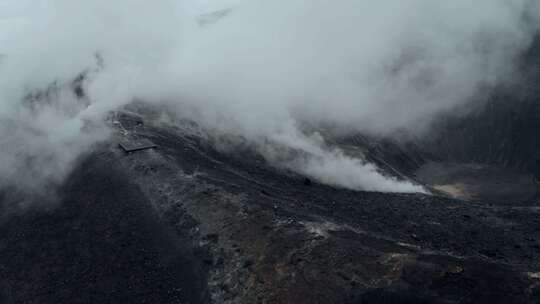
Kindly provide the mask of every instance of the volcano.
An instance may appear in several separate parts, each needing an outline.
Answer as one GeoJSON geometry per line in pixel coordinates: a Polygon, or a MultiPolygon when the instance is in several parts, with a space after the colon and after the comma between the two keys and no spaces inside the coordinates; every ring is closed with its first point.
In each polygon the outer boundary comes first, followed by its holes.
{"type": "Polygon", "coordinates": [[[512,112],[496,99],[487,103],[483,109],[466,117],[443,122],[437,136],[405,142],[358,136],[336,139],[335,143],[344,149],[355,147],[387,174],[412,179],[429,189],[430,194],[399,194],[355,191],[328,186],[295,173],[269,165],[262,156],[248,147],[225,151],[217,148],[190,120],[167,125],[158,120],[153,108],[141,104],[129,106],[112,116],[113,135],[87,152],[53,196],[45,198],[4,191],[0,197],[7,207],[21,201],[55,201],[47,207],[9,213],[6,207],[0,227],[0,299],[6,303],[537,303],[540,299],[540,187],[533,179],[539,142],[539,106],[534,93],[526,94],[512,112]]]}
{"type": "MultiPolygon", "coordinates": [[[[151,96],[162,87],[168,99],[178,83],[150,82],[147,91],[132,88],[164,75],[173,75],[168,66],[181,62],[181,96],[196,99],[184,107],[225,120],[207,109],[261,111],[252,116],[228,115],[257,128],[293,108],[301,118],[314,106],[287,102],[305,93],[295,87],[310,83],[331,83],[330,89],[320,94],[342,93],[339,110],[321,101],[314,104],[328,110],[328,116],[347,116],[348,103],[373,84],[384,83],[367,96],[368,101],[391,77],[397,91],[422,100],[410,107],[430,106],[423,98],[439,92],[435,74],[458,61],[478,65],[470,69],[462,67],[440,79],[453,83],[440,89],[447,94],[467,71],[485,68],[483,60],[501,61],[507,50],[491,53],[490,46],[512,49],[509,56],[517,52],[508,45],[524,41],[526,21],[513,23],[514,4],[499,6],[505,25],[491,30],[493,17],[476,24],[476,15],[466,19],[483,40],[478,42],[467,26],[429,31],[408,19],[437,21],[438,15],[426,17],[400,5],[388,6],[404,10],[404,33],[418,34],[418,41],[403,39],[404,53],[386,67],[374,70],[381,79],[356,72],[395,55],[375,56],[376,46],[355,58],[361,48],[346,39],[334,41],[343,48],[324,50],[312,25],[327,24],[323,36],[329,39],[364,26],[355,12],[342,16],[356,5],[352,2],[326,15],[331,6],[326,1],[298,2],[289,11],[267,6],[271,13],[242,16],[242,7],[206,14],[196,19],[195,44],[184,57],[157,60],[177,51],[169,41],[178,34],[167,32],[176,22],[159,22],[139,37],[153,21],[170,10],[166,5],[149,14],[123,15],[126,4],[87,5],[97,15],[81,22],[78,14],[87,7],[66,5],[68,23],[53,24],[52,44],[68,44],[58,47],[60,57],[89,47],[115,45],[109,52],[95,53],[96,67],[81,72],[71,84],[55,80],[46,90],[24,92],[23,101],[10,102],[0,118],[0,132],[7,157],[0,162],[0,169],[18,178],[14,182],[0,175],[0,304],[45,303],[232,303],[471,304],[540,303],[540,38],[518,58],[516,80],[474,89],[490,77],[475,74],[458,99],[478,91],[472,102],[453,101],[451,110],[439,104],[425,115],[381,115],[381,119],[409,119],[428,116],[432,120],[426,132],[399,133],[357,131],[368,125],[402,126],[403,121],[378,123],[378,115],[395,106],[385,98],[365,102],[367,117],[373,120],[349,132],[337,132],[325,124],[294,121],[294,131],[323,152],[334,151],[381,179],[419,191],[379,192],[351,181],[344,165],[329,169],[342,183],[285,164],[318,158],[313,151],[271,141],[272,132],[253,132],[263,143],[282,154],[272,159],[243,131],[234,134],[213,132],[199,120],[170,114],[162,103],[137,98],[121,103],[125,96],[151,96]],[[90,29],[64,37],[64,28],[85,23],[94,23],[90,29]],[[430,40],[440,32],[453,39],[447,53],[445,43],[430,40]],[[87,140],[74,140],[101,127],[111,133],[104,139],[98,131],[87,140]],[[276,27],[281,35],[275,48],[267,40],[276,27]],[[274,94],[273,86],[290,76],[283,91],[274,94]],[[261,91],[270,102],[248,103],[261,91]],[[90,119],[92,110],[107,112],[99,121],[90,119]],[[101,29],[111,29],[115,34],[101,41],[101,29]],[[493,35],[511,36],[521,38],[499,41],[493,35]],[[274,108],[273,97],[287,99],[274,108]],[[264,25],[252,32],[260,15],[264,25]],[[238,96],[243,98],[238,105],[227,107],[238,96]],[[126,87],[109,84],[115,81],[127,81],[126,87]],[[39,191],[25,189],[25,179],[39,191]],[[64,41],[83,37],[84,44],[64,41]],[[223,93],[225,102],[211,99],[223,93]],[[251,38],[256,42],[235,48],[251,38]],[[296,43],[295,33],[307,41],[296,43]],[[349,20],[334,28],[339,18],[349,20]],[[358,78],[371,83],[355,85],[358,78]],[[94,39],[99,43],[86,42],[86,35],[94,39]]],[[[93,60],[70,67],[79,57],[46,62],[58,49],[47,50],[44,67],[20,69],[16,66],[39,55],[16,48],[23,56],[10,66],[16,78],[23,78],[32,71],[49,77],[32,81],[41,85],[57,75],[48,71],[62,65],[56,72],[65,77],[93,60]]],[[[381,35],[381,46],[403,46],[399,43],[386,43],[386,25],[373,18],[378,33],[362,32],[375,46],[381,35]]],[[[348,125],[355,115],[328,119],[328,124],[348,125]]],[[[377,7],[382,17],[399,18],[383,5],[377,7]]],[[[315,118],[327,118],[323,110],[311,113],[315,118]]],[[[418,1],[418,7],[441,12],[418,1]]],[[[507,64],[495,64],[495,68],[506,71],[507,64]]],[[[462,15],[463,4],[453,9],[462,15]]],[[[136,3],[150,12],[144,1],[136,3]]]]}

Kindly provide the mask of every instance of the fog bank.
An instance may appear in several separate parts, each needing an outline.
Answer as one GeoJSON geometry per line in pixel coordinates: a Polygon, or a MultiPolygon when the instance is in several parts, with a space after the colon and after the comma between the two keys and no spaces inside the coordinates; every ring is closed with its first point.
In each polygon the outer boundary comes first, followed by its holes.
{"type": "Polygon", "coordinates": [[[540,5],[530,0],[493,0],[437,2],[428,0],[344,1],[310,0],[265,1],[259,0],[166,0],[158,1],[130,0],[78,2],[67,0],[0,0],[0,183],[39,188],[48,180],[61,181],[79,155],[97,141],[107,138],[109,131],[103,121],[108,113],[136,99],[169,107],[175,116],[192,119],[211,132],[240,136],[251,142],[274,165],[292,169],[325,183],[360,190],[407,192],[422,191],[417,185],[382,176],[375,166],[347,155],[335,147],[329,147],[321,136],[306,132],[304,125],[344,133],[360,132],[380,136],[393,136],[397,130],[420,133],[425,132],[436,115],[474,101],[477,95],[494,86],[517,78],[516,59],[530,44],[539,24],[540,5]],[[268,142],[300,151],[301,158],[284,160],[278,149],[268,142]],[[85,96],[79,96],[73,89],[73,81],[82,75],[80,86],[85,96]]]}

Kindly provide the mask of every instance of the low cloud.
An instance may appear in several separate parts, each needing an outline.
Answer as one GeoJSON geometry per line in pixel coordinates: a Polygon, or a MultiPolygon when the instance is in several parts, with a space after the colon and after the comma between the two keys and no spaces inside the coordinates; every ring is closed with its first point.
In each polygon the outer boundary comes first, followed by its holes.
{"type": "Polygon", "coordinates": [[[242,137],[251,142],[273,164],[295,170],[325,183],[356,189],[379,191],[414,192],[422,189],[410,183],[383,176],[376,167],[326,144],[325,138],[315,138],[302,127],[331,129],[343,134],[366,133],[379,136],[393,136],[397,131],[426,132],[432,119],[440,113],[471,102],[481,90],[509,81],[516,75],[515,60],[529,45],[538,27],[539,5],[530,0],[494,0],[437,2],[422,0],[352,1],[303,0],[273,1],[166,0],[155,2],[132,0],[77,2],[65,0],[0,0],[0,55],[0,134],[1,138],[0,173],[1,184],[40,185],[41,181],[64,176],[79,155],[95,142],[109,136],[103,120],[107,113],[136,99],[169,106],[174,115],[192,119],[208,130],[242,137]],[[268,142],[298,150],[303,157],[288,160],[275,154],[281,150],[264,144],[268,142]],[[73,83],[83,73],[81,86],[86,94],[81,98],[73,89],[73,83]]]}

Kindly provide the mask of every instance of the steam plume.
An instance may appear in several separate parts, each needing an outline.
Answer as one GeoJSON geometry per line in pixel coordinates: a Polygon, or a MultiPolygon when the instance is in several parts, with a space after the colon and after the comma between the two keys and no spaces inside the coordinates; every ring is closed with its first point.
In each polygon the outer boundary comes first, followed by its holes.
{"type": "Polygon", "coordinates": [[[373,166],[326,145],[324,139],[306,133],[302,126],[330,127],[343,133],[361,132],[392,137],[396,130],[425,130],[435,115],[471,101],[481,88],[494,86],[515,76],[513,61],[529,46],[538,26],[539,5],[529,0],[460,0],[441,2],[426,0],[402,0],[368,1],[362,0],[196,1],[97,0],[84,2],[68,0],[0,0],[0,9],[0,184],[39,185],[39,181],[62,178],[80,153],[96,141],[107,137],[108,131],[101,121],[108,112],[137,99],[168,105],[177,116],[188,116],[209,130],[243,137],[253,142],[270,162],[293,169],[327,183],[355,189],[408,192],[422,190],[411,183],[385,177],[373,166]],[[272,142],[305,152],[308,157],[285,162],[275,155],[276,151],[261,142],[272,142]],[[85,96],[77,96],[71,85],[82,72],[85,96]]]}

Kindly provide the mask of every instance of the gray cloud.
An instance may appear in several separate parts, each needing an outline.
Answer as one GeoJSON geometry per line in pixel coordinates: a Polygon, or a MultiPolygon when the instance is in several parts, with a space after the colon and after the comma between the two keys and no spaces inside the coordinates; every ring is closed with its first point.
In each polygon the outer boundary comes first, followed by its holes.
{"type": "Polygon", "coordinates": [[[96,140],[106,138],[108,133],[102,122],[108,112],[137,99],[168,105],[176,115],[194,119],[209,131],[246,137],[275,165],[288,167],[327,183],[355,189],[408,192],[421,190],[418,186],[382,176],[375,167],[326,145],[324,138],[303,133],[302,125],[334,128],[340,132],[360,132],[390,136],[398,130],[426,130],[435,115],[469,103],[480,89],[507,81],[515,75],[513,61],[527,48],[538,25],[539,5],[530,0],[460,0],[444,2],[422,0],[352,1],[303,0],[271,1],[167,0],[157,1],[132,0],[77,2],[66,0],[0,0],[0,23],[5,26],[0,32],[0,52],[4,57],[0,64],[0,133],[2,140],[0,167],[1,183],[27,183],[30,178],[21,172],[33,172],[35,181],[65,174],[78,155],[96,140]],[[267,142],[299,150],[309,157],[284,161],[267,142]],[[83,71],[88,72],[84,98],[75,97],[68,85],[83,71]],[[30,92],[50,90],[52,83],[55,92],[31,108],[24,100],[30,92]],[[221,11],[226,13],[201,27],[199,17],[221,11]],[[103,57],[104,67],[96,67],[96,53],[103,57]]]}

